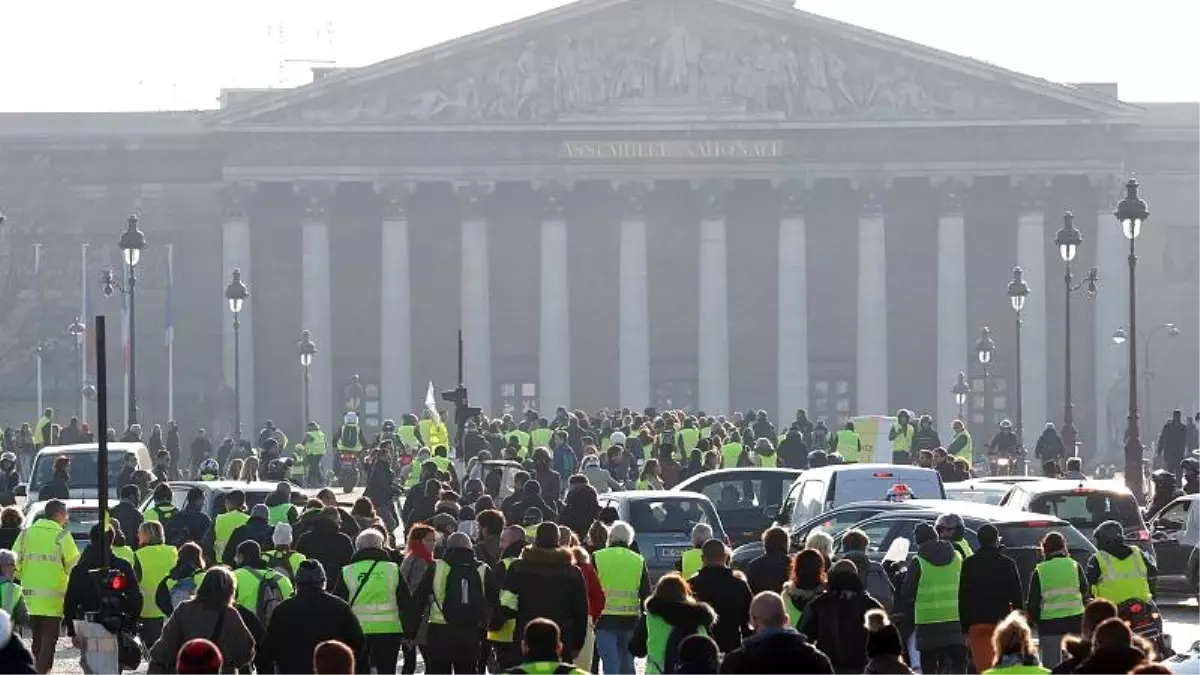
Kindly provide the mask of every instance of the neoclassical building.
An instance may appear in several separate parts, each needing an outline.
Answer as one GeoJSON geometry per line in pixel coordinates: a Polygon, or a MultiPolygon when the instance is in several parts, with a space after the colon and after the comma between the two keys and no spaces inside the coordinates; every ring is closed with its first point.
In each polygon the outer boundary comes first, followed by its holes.
{"type": "MultiPolygon", "coordinates": [[[[1084,238],[1074,277],[1099,268],[1099,293],[1073,300],[1074,401],[1081,442],[1107,444],[1124,426],[1126,352],[1110,341],[1128,315],[1127,245],[1111,213],[1127,176],[1136,173],[1153,212],[1139,245],[1141,329],[1173,321],[1182,334],[1154,339],[1154,427],[1169,405],[1196,405],[1200,346],[1197,104],[1122,102],[1114,84],[1059,84],[809,14],[772,0],[581,0],[573,4],[371,66],[316,71],[313,83],[291,90],[225,91],[220,110],[166,113],[0,116],[0,185],[10,219],[37,223],[33,234],[77,268],[82,241],[108,262],[127,213],[137,211],[152,245],[174,244],[178,414],[186,422],[228,425],[234,336],[221,291],[238,268],[252,291],[241,324],[242,417],[248,427],[270,418],[293,430],[302,422],[298,336],[307,328],[320,349],[311,371],[313,416],[328,426],[354,393],[372,420],[420,407],[428,382],[449,389],[456,381],[455,330],[465,331],[464,378],[474,402],[494,411],[536,407],[683,406],[721,413],[758,407],[787,418],[801,406],[829,420],[905,407],[934,413],[943,429],[958,412],[949,390],[962,370],[974,385],[966,416],[980,435],[1021,408],[1028,437],[1063,417],[1065,266],[1051,242],[1068,208],[1084,238]],[[1023,313],[1021,401],[1016,401],[1016,319],[1005,290],[1019,264],[1032,291],[1023,313]],[[985,390],[974,342],[985,325],[997,344],[985,390]],[[357,372],[364,390],[344,388],[357,372]]],[[[137,328],[143,416],[164,416],[163,267],[153,247],[146,255],[137,328]]],[[[68,312],[80,302],[68,281],[60,299],[68,312]]]]}

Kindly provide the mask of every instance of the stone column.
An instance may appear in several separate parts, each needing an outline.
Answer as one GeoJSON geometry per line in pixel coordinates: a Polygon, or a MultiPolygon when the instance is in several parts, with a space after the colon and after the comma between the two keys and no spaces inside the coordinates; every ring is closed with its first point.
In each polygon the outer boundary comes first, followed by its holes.
{"type": "Polygon", "coordinates": [[[941,209],[938,221],[937,262],[937,325],[936,338],[937,348],[936,413],[935,426],[943,435],[951,433],[951,422],[958,416],[958,408],[950,392],[960,372],[969,372],[965,225],[963,207],[966,185],[951,181],[940,187],[941,209]]]}
{"type": "Polygon", "coordinates": [[[857,329],[857,369],[856,386],[857,408],[859,414],[887,414],[890,409],[888,399],[888,358],[886,249],[882,194],[870,190],[861,192],[862,201],[859,221],[857,329]]]}
{"type": "Polygon", "coordinates": [[[569,267],[568,262],[568,232],[563,210],[566,187],[552,182],[539,188],[543,203],[541,235],[540,323],[538,400],[540,410],[553,410],[559,406],[570,407],[571,380],[569,267]]]}
{"type": "Polygon", "coordinates": [[[490,315],[490,294],[488,226],[484,210],[495,185],[483,183],[471,183],[455,186],[462,210],[461,265],[461,322],[464,340],[463,368],[465,385],[468,389],[471,403],[487,411],[492,411],[490,315]]]}
{"type": "Polygon", "coordinates": [[[728,267],[726,221],[726,209],[731,187],[724,182],[713,181],[699,185],[696,192],[701,212],[699,260],[698,393],[699,408],[711,414],[729,414],[730,381],[728,291],[728,267]]]}
{"type": "Polygon", "coordinates": [[[1048,367],[1046,247],[1050,245],[1045,228],[1045,209],[1048,186],[1040,181],[1028,181],[1022,188],[1022,201],[1018,224],[1018,265],[1022,267],[1030,292],[1023,310],[1023,322],[1021,335],[1022,363],[1021,373],[1022,389],[1021,405],[1024,429],[1022,437],[1027,447],[1031,448],[1047,418],[1047,379],[1048,367]]]}
{"type": "Polygon", "coordinates": [[[620,184],[618,188],[626,207],[620,230],[619,256],[619,405],[636,410],[644,409],[650,403],[650,350],[646,221],[644,211],[650,188],[648,183],[633,182],[620,184]]]}
{"type": "MultiPolygon", "coordinates": [[[[1095,359],[1094,396],[1097,449],[1089,458],[1093,462],[1101,458],[1117,458],[1120,454],[1122,434],[1125,424],[1124,409],[1114,411],[1116,419],[1110,419],[1109,400],[1111,391],[1125,381],[1121,376],[1127,362],[1127,351],[1112,343],[1112,335],[1120,327],[1128,323],[1128,289],[1127,266],[1128,244],[1114,215],[1116,201],[1121,195],[1121,183],[1118,177],[1105,176],[1093,181],[1093,187],[1097,192],[1097,242],[1096,265],[1100,272],[1103,289],[1094,297],[1095,306],[1094,355],[1095,359]],[[1116,434],[1110,433],[1110,427],[1116,430],[1116,434]]],[[[1128,396],[1122,395],[1120,400],[1126,400],[1128,396]]]]}
{"type": "Polygon", "coordinates": [[[299,194],[303,205],[302,236],[302,282],[301,286],[302,310],[302,329],[308,330],[321,353],[314,358],[310,370],[310,418],[329,434],[337,420],[334,415],[333,356],[334,352],[331,297],[331,262],[328,214],[334,186],[326,184],[307,184],[300,186],[299,194]]]}
{"type": "Polygon", "coordinates": [[[781,186],[782,214],[780,222],[778,272],[778,336],[777,353],[779,410],[775,418],[781,424],[792,419],[797,409],[808,408],[809,384],[807,302],[807,254],[806,225],[802,204],[807,196],[804,186],[792,183],[781,186]]]}
{"type": "MultiPolygon", "coordinates": [[[[242,281],[248,288],[253,289],[253,269],[251,263],[251,238],[248,209],[253,195],[253,185],[235,183],[226,186],[221,193],[224,213],[223,232],[223,263],[222,280],[231,279],[233,270],[240,269],[242,281]]],[[[252,437],[255,429],[254,400],[254,302],[246,302],[240,316],[240,376],[241,388],[240,411],[243,438],[252,437]]],[[[235,350],[233,325],[222,293],[220,315],[223,327],[223,380],[230,393],[229,411],[233,409],[235,382],[235,350]]],[[[229,419],[231,427],[234,419],[229,419]]]]}
{"type": "Polygon", "coordinates": [[[381,296],[380,319],[381,371],[380,376],[382,417],[399,420],[402,414],[418,409],[412,390],[411,272],[408,209],[412,198],[413,188],[412,184],[403,183],[382,186],[383,214],[381,244],[381,296]]]}

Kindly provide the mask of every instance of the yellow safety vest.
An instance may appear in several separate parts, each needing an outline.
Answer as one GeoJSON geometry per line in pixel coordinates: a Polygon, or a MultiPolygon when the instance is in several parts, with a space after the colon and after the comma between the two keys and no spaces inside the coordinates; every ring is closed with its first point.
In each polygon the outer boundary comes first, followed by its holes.
{"type": "MultiPolygon", "coordinates": [[[[435,565],[433,587],[433,601],[430,608],[429,621],[431,625],[443,625],[447,623],[442,610],[446,598],[448,577],[451,565],[442,560],[436,560],[435,565]]],[[[480,577],[481,585],[486,582],[486,574],[489,569],[486,563],[480,563],[477,567],[477,571],[480,577]]]]}
{"type": "Polygon", "coordinates": [[[703,566],[703,561],[701,549],[693,547],[682,554],[681,567],[682,575],[685,580],[690,578],[701,570],[703,566]]]}
{"type": "Polygon", "coordinates": [[[290,514],[295,510],[295,506],[289,502],[284,502],[268,508],[268,525],[273,527],[280,523],[286,523],[290,522],[290,514]]]}
{"type": "Polygon", "coordinates": [[[973,553],[969,543],[964,539],[960,539],[952,542],[952,543],[964,559],[971,556],[973,553]]]}
{"type": "Polygon", "coordinates": [[[959,609],[958,602],[961,571],[963,557],[955,551],[952,561],[945,565],[935,565],[920,555],[915,559],[920,568],[920,573],[915,605],[915,623],[918,625],[959,621],[959,609]]]}
{"type": "Polygon", "coordinates": [[[402,633],[400,611],[396,599],[396,595],[401,576],[399,566],[393,562],[373,560],[362,560],[342,567],[342,577],[350,598],[356,598],[351,608],[365,634],[397,634],[402,633]]]}
{"type": "Polygon", "coordinates": [[[545,447],[549,448],[551,442],[553,438],[553,430],[539,427],[533,430],[530,434],[530,441],[534,447],[545,447]]]}
{"type": "Polygon", "coordinates": [[[403,425],[397,428],[397,435],[401,443],[405,448],[414,453],[419,449],[420,444],[418,440],[416,431],[417,427],[410,425],[403,425]]]}
{"type": "Polygon", "coordinates": [[[892,428],[896,433],[895,437],[892,441],[892,448],[894,452],[908,452],[911,448],[912,441],[914,430],[911,424],[905,424],[902,430],[898,424],[894,424],[892,428]]]}
{"type": "MultiPolygon", "coordinates": [[[[418,421],[418,427],[422,437],[428,445],[430,442],[430,430],[433,424],[433,419],[423,418],[418,421]]],[[[429,446],[432,450],[432,445],[429,446]]]]}
{"type": "Polygon", "coordinates": [[[554,675],[557,673],[562,673],[566,675],[589,675],[588,671],[583,670],[571,664],[547,661],[543,662],[527,662],[505,672],[510,673],[515,673],[519,675],[554,675]]]}
{"type": "Polygon", "coordinates": [[[111,550],[112,554],[116,557],[126,561],[133,567],[135,560],[135,553],[131,546],[113,546],[111,550]]]}
{"type": "Polygon", "coordinates": [[[280,571],[290,578],[293,578],[298,568],[300,563],[307,559],[303,554],[290,550],[285,553],[277,549],[264,552],[262,556],[268,567],[280,571]]]}
{"type": "Polygon", "coordinates": [[[215,559],[214,564],[219,564],[223,559],[224,550],[234,530],[249,521],[249,515],[245,512],[240,510],[223,513],[217,516],[213,525],[214,536],[213,549],[215,559]]]}
{"type": "Polygon", "coordinates": [[[150,508],[144,514],[144,522],[161,522],[165,528],[168,521],[178,514],[178,509],[172,504],[168,502],[163,504],[156,504],[150,508]]]}
{"type": "Polygon", "coordinates": [[[421,463],[414,458],[409,468],[409,472],[404,485],[406,488],[410,488],[416,485],[420,477],[422,461],[421,463]]]}
{"type": "Polygon", "coordinates": [[[965,436],[966,439],[965,444],[956,456],[961,457],[970,465],[973,460],[973,450],[972,439],[969,431],[965,430],[959,434],[956,434],[955,439],[956,440],[961,436],[965,436]]]}
{"type": "Polygon", "coordinates": [[[252,613],[257,611],[260,587],[261,583],[267,579],[272,579],[276,580],[285,599],[294,596],[294,586],[288,578],[272,570],[265,570],[242,567],[234,570],[236,591],[235,602],[252,613]]]}
{"type": "Polygon", "coordinates": [[[1067,556],[1063,556],[1045,561],[1036,565],[1040,586],[1041,599],[1040,616],[1043,620],[1055,619],[1082,615],[1084,607],[1079,585],[1079,566],[1073,559],[1067,556]]]}
{"type": "Polygon", "coordinates": [[[307,432],[304,446],[306,454],[312,456],[323,456],[326,452],[326,438],[323,431],[318,430],[307,432]]]}
{"type": "Polygon", "coordinates": [[[607,616],[638,616],[640,608],[640,599],[639,595],[645,562],[643,556],[623,546],[617,546],[597,550],[594,555],[594,563],[606,600],[602,615],[607,616]]]}
{"type": "Polygon", "coordinates": [[[737,468],[739,465],[740,458],[744,451],[742,443],[727,443],[721,446],[722,464],[722,468],[737,468]]]}
{"type": "Polygon", "coordinates": [[[337,449],[342,452],[352,452],[357,453],[362,450],[362,435],[361,428],[356,424],[342,424],[341,432],[338,436],[337,449]],[[354,428],[355,443],[352,445],[346,443],[347,429],[354,428]]]}
{"type": "Polygon", "coordinates": [[[142,547],[135,552],[135,570],[139,576],[138,581],[143,597],[143,606],[139,617],[145,619],[160,618],[164,616],[163,612],[159,609],[155,598],[160,583],[168,576],[178,560],[178,551],[174,546],[159,544],[142,547]]]}
{"type": "Polygon", "coordinates": [[[34,430],[33,439],[35,445],[40,446],[46,445],[48,428],[51,422],[47,417],[43,416],[37,422],[34,430]]]}
{"type": "Polygon", "coordinates": [[[857,462],[859,458],[859,452],[861,437],[855,430],[843,429],[837,432],[836,452],[847,462],[857,462]]]}
{"type": "Polygon", "coordinates": [[[700,438],[700,430],[690,427],[684,427],[678,431],[678,436],[680,440],[681,450],[685,452],[689,452],[696,447],[700,438]]]}
{"type": "Polygon", "coordinates": [[[778,467],[778,454],[764,455],[755,454],[754,456],[756,465],[763,468],[774,468],[778,467]]]}
{"type": "Polygon", "coordinates": [[[983,675],[1044,675],[1052,672],[1051,670],[1042,666],[1028,665],[1012,665],[1014,666],[995,667],[983,671],[983,675]]]}
{"type": "Polygon", "coordinates": [[[1140,550],[1134,548],[1132,554],[1123,560],[1105,551],[1097,551],[1094,555],[1100,567],[1101,573],[1100,579],[1092,588],[1094,597],[1107,599],[1117,605],[1132,599],[1147,601],[1151,599],[1147,568],[1140,550]]]}
{"type": "Polygon", "coordinates": [[[23,588],[20,584],[0,578],[0,609],[8,612],[10,616],[15,615],[15,609],[22,599],[23,593],[23,588]]]}
{"type": "Polygon", "coordinates": [[[17,537],[13,550],[18,555],[17,576],[23,583],[23,593],[30,616],[63,617],[63,600],[70,572],[79,557],[78,549],[69,532],[53,520],[44,518],[34,523],[17,537]]]}
{"type": "Polygon", "coordinates": [[[438,471],[446,473],[449,473],[450,469],[450,460],[446,457],[438,455],[434,455],[429,458],[437,465],[438,471]]]}
{"type": "MultiPolygon", "coordinates": [[[[492,642],[505,643],[511,643],[514,641],[516,621],[515,618],[507,621],[503,624],[499,630],[489,630],[487,633],[487,639],[492,642]]],[[[503,558],[500,562],[506,572],[516,558],[503,558]]],[[[603,578],[601,580],[603,584],[603,578]]]]}

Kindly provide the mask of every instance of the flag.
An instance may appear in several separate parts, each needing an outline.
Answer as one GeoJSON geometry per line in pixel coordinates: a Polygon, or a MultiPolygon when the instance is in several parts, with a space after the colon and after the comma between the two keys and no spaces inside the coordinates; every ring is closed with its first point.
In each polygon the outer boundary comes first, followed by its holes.
{"type": "Polygon", "coordinates": [[[433,384],[431,380],[428,385],[425,401],[425,407],[431,419],[433,419],[440,423],[440,414],[437,408],[436,403],[435,392],[433,384]]]}
{"type": "Polygon", "coordinates": [[[167,273],[164,318],[165,345],[169,347],[173,345],[174,337],[173,314],[173,245],[167,244],[167,273]]]}

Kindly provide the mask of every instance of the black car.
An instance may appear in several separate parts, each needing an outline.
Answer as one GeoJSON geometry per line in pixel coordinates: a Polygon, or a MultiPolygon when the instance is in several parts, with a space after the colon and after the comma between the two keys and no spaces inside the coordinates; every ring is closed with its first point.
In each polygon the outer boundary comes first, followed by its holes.
{"type": "Polygon", "coordinates": [[[1158,569],[1157,591],[1180,592],[1192,595],[1200,594],[1200,509],[1200,495],[1187,495],[1174,500],[1152,518],[1149,524],[1151,542],[1154,548],[1158,569]]]}
{"type": "Polygon", "coordinates": [[[709,498],[719,515],[732,544],[736,546],[759,539],[763,531],[772,525],[789,490],[802,471],[798,469],[780,468],[737,468],[711,471],[693,476],[674,487],[674,491],[698,492],[709,498]]]}

